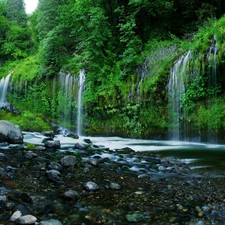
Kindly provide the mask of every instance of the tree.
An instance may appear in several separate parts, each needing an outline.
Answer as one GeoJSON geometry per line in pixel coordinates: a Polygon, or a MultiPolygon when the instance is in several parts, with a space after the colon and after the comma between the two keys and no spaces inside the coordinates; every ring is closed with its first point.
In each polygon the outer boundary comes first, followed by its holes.
{"type": "Polygon", "coordinates": [[[40,40],[43,40],[50,31],[55,27],[57,26],[62,22],[58,20],[59,18],[60,13],[59,10],[60,0],[40,0],[38,6],[38,16],[37,20],[38,22],[37,27],[39,35],[40,40]]]}
{"type": "Polygon", "coordinates": [[[27,15],[25,11],[25,7],[24,2],[23,0],[7,0],[7,17],[9,20],[10,21],[16,25],[23,27],[26,27],[27,23],[27,15]]]}

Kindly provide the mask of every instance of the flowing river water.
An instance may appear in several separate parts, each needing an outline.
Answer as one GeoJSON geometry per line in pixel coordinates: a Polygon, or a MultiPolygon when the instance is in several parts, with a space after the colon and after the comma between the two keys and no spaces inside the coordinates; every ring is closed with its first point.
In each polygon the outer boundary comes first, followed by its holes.
{"type": "MultiPolygon", "coordinates": [[[[59,140],[61,144],[61,148],[67,149],[73,151],[73,147],[75,143],[84,143],[83,139],[90,139],[94,145],[108,148],[114,150],[125,148],[130,148],[137,152],[153,152],[157,154],[160,158],[169,157],[173,157],[182,161],[188,164],[193,171],[197,170],[204,173],[208,176],[217,177],[225,176],[225,145],[218,144],[204,143],[194,142],[172,141],[154,140],[134,139],[115,137],[92,137],[82,136],[78,139],[74,139],[60,135],[56,135],[55,140],[59,140]]],[[[34,133],[24,132],[24,141],[30,143],[44,145],[40,142],[46,137],[39,133],[34,133]]]]}
{"type": "MultiPolygon", "coordinates": [[[[23,132],[25,145],[1,145],[0,150],[0,209],[0,224],[15,224],[11,218],[16,210],[21,211],[23,216],[34,216],[40,225],[62,225],[88,224],[129,225],[133,224],[144,225],[165,225],[169,224],[180,225],[198,225],[225,224],[225,191],[224,187],[225,167],[225,145],[191,142],[132,139],[116,137],[94,137],[80,136],[78,140],[60,134],[54,137],[54,141],[60,140],[61,146],[54,149],[49,148],[42,142],[47,137],[40,133],[30,132],[23,132]]],[[[33,224],[16,222],[20,224],[33,224]]]]}

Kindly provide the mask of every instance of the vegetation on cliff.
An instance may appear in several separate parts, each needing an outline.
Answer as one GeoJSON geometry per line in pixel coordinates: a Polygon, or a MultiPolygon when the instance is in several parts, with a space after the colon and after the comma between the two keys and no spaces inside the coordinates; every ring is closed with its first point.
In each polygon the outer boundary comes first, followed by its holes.
{"type": "MultiPolygon", "coordinates": [[[[181,96],[182,110],[186,113],[185,122],[198,133],[202,130],[210,129],[217,133],[225,128],[224,118],[225,112],[223,104],[224,92],[222,88],[224,84],[224,44],[225,4],[223,0],[212,1],[156,0],[150,1],[142,0],[106,1],[98,0],[94,1],[86,0],[73,1],[69,0],[41,0],[36,11],[28,17],[25,13],[23,0],[0,0],[0,65],[0,76],[5,76],[9,71],[13,71],[12,80],[15,84],[23,83],[23,88],[13,88],[9,97],[10,102],[22,112],[28,112],[40,116],[37,118],[46,118],[59,122],[62,118],[71,117],[60,103],[60,97],[53,92],[53,88],[58,88],[60,84],[53,84],[53,80],[60,72],[69,73],[77,78],[80,69],[84,69],[86,73],[86,81],[84,95],[84,131],[88,134],[98,134],[140,137],[166,137],[169,126],[168,113],[168,93],[167,88],[170,70],[175,60],[190,49],[193,56],[189,65],[195,76],[188,76],[185,96],[181,96]],[[216,76],[217,82],[209,85],[209,70],[212,65],[206,56],[214,39],[215,36],[218,50],[216,61],[217,65],[216,76]]],[[[74,117],[65,124],[73,129],[75,125],[74,117]]],[[[77,102],[71,103],[65,107],[72,108],[75,112],[77,102]]]]}

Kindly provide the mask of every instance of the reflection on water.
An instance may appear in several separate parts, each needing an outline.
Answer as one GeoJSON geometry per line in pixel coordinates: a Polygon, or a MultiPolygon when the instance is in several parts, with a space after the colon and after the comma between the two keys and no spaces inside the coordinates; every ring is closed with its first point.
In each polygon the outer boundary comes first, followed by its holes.
{"type": "MultiPolygon", "coordinates": [[[[128,147],[136,151],[150,151],[155,153],[162,158],[167,157],[174,157],[188,164],[191,168],[195,170],[199,170],[212,173],[225,173],[225,145],[203,143],[193,142],[171,141],[141,140],[143,139],[132,139],[116,137],[81,137],[78,139],[74,139],[60,135],[56,135],[55,139],[60,140],[61,148],[65,148],[65,149],[73,147],[75,143],[84,143],[83,139],[90,139],[94,145],[107,147],[112,150],[128,147]]],[[[28,143],[32,143],[38,145],[43,145],[42,140],[46,137],[38,133],[24,132],[24,141],[28,143]]]]}

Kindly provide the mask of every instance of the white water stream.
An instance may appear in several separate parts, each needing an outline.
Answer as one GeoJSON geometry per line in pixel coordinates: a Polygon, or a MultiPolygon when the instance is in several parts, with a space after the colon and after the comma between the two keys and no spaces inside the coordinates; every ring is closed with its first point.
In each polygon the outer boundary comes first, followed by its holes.
{"type": "Polygon", "coordinates": [[[6,99],[8,87],[11,74],[11,73],[9,74],[5,77],[0,80],[0,108],[3,107],[7,106],[8,104],[7,99],[6,99]]]}
{"type": "MultiPolygon", "coordinates": [[[[61,149],[64,149],[68,151],[74,151],[74,146],[77,142],[83,144],[85,139],[90,139],[95,146],[104,147],[112,150],[110,154],[114,151],[125,148],[130,148],[137,152],[151,152],[160,156],[161,158],[168,157],[176,158],[188,164],[191,168],[196,169],[203,169],[207,172],[214,173],[218,174],[225,173],[225,145],[193,142],[174,141],[148,140],[138,139],[134,139],[115,137],[90,137],[82,136],[78,139],[74,139],[60,135],[56,135],[55,140],[59,140],[61,144],[61,149]]],[[[43,145],[42,140],[46,137],[39,133],[24,132],[24,142],[33,144],[38,145],[43,145]]]]}
{"type": "Polygon", "coordinates": [[[84,70],[81,70],[79,76],[79,85],[78,98],[78,102],[77,119],[77,133],[80,137],[82,130],[81,132],[82,120],[82,93],[84,88],[85,80],[85,74],[84,70]]]}

